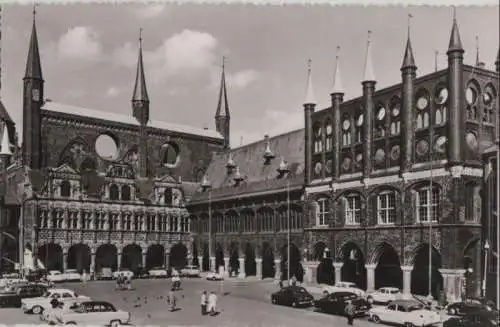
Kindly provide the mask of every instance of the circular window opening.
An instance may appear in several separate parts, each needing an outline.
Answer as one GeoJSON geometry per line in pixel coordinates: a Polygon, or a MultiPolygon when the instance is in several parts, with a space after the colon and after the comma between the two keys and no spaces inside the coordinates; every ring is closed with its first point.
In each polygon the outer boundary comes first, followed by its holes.
{"type": "Polygon", "coordinates": [[[177,165],[178,164],[179,154],[179,149],[177,145],[173,143],[168,143],[163,146],[164,147],[164,151],[162,160],[162,164],[168,167],[173,167],[177,165]]]}
{"type": "Polygon", "coordinates": [[[95,148],[96,152],[102,159],[109,160],[113,160],[117,159],[118,155],[118,147],[116,141],[110,136],[106,134],[101,134],[96,140],[95,144],[95,148]]]}

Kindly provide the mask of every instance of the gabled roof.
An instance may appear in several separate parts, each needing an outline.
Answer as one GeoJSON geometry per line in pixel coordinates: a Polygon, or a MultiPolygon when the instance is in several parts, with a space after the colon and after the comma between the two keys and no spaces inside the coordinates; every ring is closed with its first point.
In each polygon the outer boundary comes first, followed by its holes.
{"type": "MultiPolygon", "coordinates": [[[[239,168],[240,174],[245,178],[237,187],[233,179],[235,170],[229,175],[226,165],[229,157],[229,152],[216,154],[214,155],[205,175],[209,181],[212,188],[211,193],[212,199],[227,197],[259,192],[276,190],[286,188],[287,184],[287,178],[279,178],[279,174],[277,171],[280,165],[282,156],[287,163],[290,170],[290,175],[288,178],[291,187],[301,186],[303,182],[304,158],[304,128],[269,138],[270,149],[276,156],[269,164],[265,165],[264,153],[266,149],[266,140],[264,139],[257,142],[230,150],[234,162],[239,168]]],[[[208,197],[208,192],[203,192],[199,186],[197,191],[193,196],[191,202],[205,201],[208,197]]]]}
{"type": "MultiPolygon", "coordinates": [[[[65,104],[58,103],[50,101],[45,103],[42,108],[42,109],[53,112],[61,113],[69,115],[91,118],[130,125],[137,126],[141,126],[132,115],[127,115],[105,111],[89,109],[65,104]]],[[[158,121],[150,120],[147,126],[158,129],[198,136],[220,139],[224,139],[218,132],[211,130],[207,130],[193,127],[158,121]]]]}
{"type": "Polygon", "coordinates": [[[5,122],[13,123],[13,121],[10,116],[8,112],[3,104],[1,100],[0,101],[0,120],[7,121],[5,122]]]}

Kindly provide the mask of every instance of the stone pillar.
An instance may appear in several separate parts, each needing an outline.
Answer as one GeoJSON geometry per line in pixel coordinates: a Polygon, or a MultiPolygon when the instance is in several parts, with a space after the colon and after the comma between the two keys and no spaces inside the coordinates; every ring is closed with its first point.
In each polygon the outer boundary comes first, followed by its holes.
{"type": "Polygon", "coordinates": [[[364,266],[367,270],[367,292],[373,292],[375,289],[375,272],[376,264],[368,264],[364,266]]]}
{"type": "Polygon", "coordinates": [[[333,265],[335,269],[335,283],[338,283],[342,281],[342,276],[341,269],[343,265],[343,263],[341,262],[334,262],[333,265]]]}
{"type": "Polygon", "coordinates": [[[229,266],[230,258],[228,257],[224,257],[224,262],[225,274],[228,278],[229,276],[229,266]]]}
{"type": "Polygon", "coordinates": [[[255,259],[256,263],[256,276],[260,281],[262,278],[262,263],[263,259],[261,258],[257,258],[255,259]]]}
{"type": "Polygon", "coordinates": [[[198,262],[200,271],[203,271],[203,256],[198,256],[198,262]]]}
{"type": "Polygon", "coordinates": [[[95,262],[96,256],[95,249],[92,249],[91,253],[91,257],[90,268],[89,274],[92,280],[93,279],[94,281],[95,277],[95,262]]]}
{"type": "Polygon", "coordinates": [[[237,277],[244,278],[246,277],[245,268],[245,259],[243,258],[239,258],[239,276],[237,277]]]}
{"type": "Polygon", "coordinates": [[[120,270],[121,268],[122,254],[120,249],[120,252],[117,253],[117,269],[120,270]]]}
{"type": "Polygon", "coordinates": [[[214,257],[210,257],[210,271],[217,273],[216,260],[216,258],[214,257]]]}
{"type": "Polygon", "coordinates": [[[165,268],[168,269],[170,268],[170,249],[166,251],[165,252],[165,256],[164,260],[165,268]]]}
{"type": "Polygon", "coordinates": [[[317,275],[317,268],[319,264],[319,262],[313,261],[308,261],[308,262],[303,263],[305,272],[304,281],[308,284],[316,283],[317,279],[316,277],[317,275]]]}
{"type": "Polygon", "coordinates": [[[147,249],[143,249],[142,252],[142,267],[144,268],[146,267],[147,255],[147,249]]]}
{"type": "Polygon", "coordinates": [[[69,249],[67,248],[63,248],[63,271],[64,273],[67,269],[68,257],[68,253],[69,249]]]}
{"type": "Polygon", "coordinates": [[[401,269],[402,269],[403,277],[403,296],[405,299],[409,299],[412,297],[411,292],[411,276],[413,268],[413,266],[402,266],[401,269]]]}
{"type": "Polygon", "coordinates": [[[278,279],[278,281],[281,277],[281,270],[280,272],[281,261],[280,259],[276,259],[275,262],[275,279],[278,279]]]}
{"type": "Polygon", "coordinates": [[[452,302],[457,302],[461,300],[462,294],[462,289],[461,285],[465,270],[461,269],[438,269],[443,278],[443,290],[445,293],[447,302],[451,303],[452,302]]]}

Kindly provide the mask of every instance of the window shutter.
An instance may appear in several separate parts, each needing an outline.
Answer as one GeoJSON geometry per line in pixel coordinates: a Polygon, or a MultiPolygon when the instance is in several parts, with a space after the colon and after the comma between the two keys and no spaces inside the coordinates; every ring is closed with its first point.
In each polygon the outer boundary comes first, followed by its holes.
{"type": "MultiPolygon", "coordinates": [[[[418,195],[416,191],[414,190],[412,190],[410,191],[411,195],[411,205],[413,213],[413,215],[412,219],[413,219],[412,223],[416,223],[418,220],[418,195]]],[[[403,218],[404,219],[405,219],[404,215],[403,218]]],[[[404,222],[407,223],[407,221],[404,222]]]]}
{"type": "Polygon", "coordinates": [[[369,222],[368,226],[371,226],[376,225],[380,223],[378,217],[378,196],[377,194],[373,194],[371,197],[371,220],[369,220],[369,222]]]}

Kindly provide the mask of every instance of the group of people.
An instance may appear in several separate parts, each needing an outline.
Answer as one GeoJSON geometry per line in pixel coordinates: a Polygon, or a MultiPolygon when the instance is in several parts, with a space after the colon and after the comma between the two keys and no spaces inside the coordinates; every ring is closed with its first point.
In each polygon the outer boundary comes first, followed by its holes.
{"type": "Polygon", "coordinates": [[[201,312],[202,316],[209,315],[213,316],[217,314],[216,308],[217,300],[217,295],[213,291],[208,294],[207,295],[207,291],[203,291],[201,297],[201,312]]]}
{"type": "Polygon", "coordinates": [[[132,277],[130,275],[128,276],[124,276],[126,275],[122,272],[123,273],[119,273],[116,279],[116,289],[119,290],[127,289],[130,290],[132,289],[131,282],[132,277]]]}

